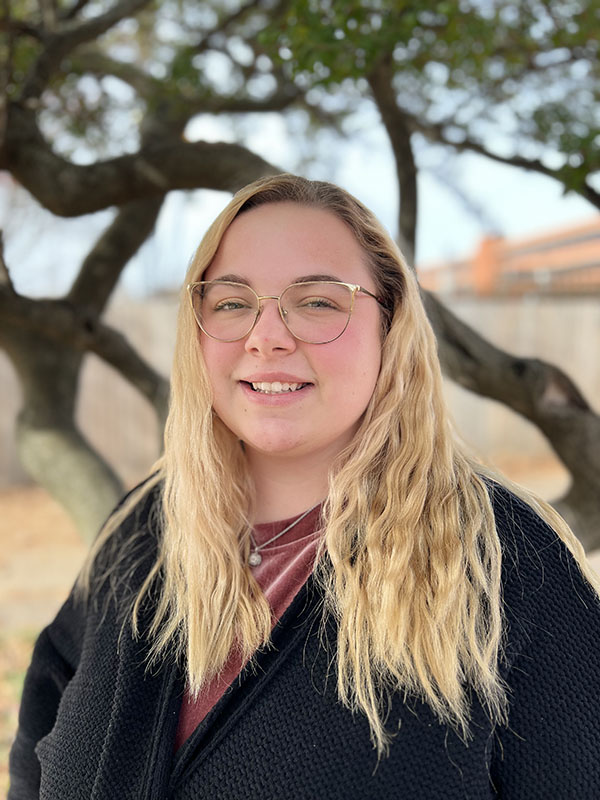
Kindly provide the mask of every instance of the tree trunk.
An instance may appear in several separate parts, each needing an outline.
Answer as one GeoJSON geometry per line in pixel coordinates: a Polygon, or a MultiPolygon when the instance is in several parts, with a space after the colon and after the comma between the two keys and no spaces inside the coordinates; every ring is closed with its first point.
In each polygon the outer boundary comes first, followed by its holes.
{"type": "Polygon", "coordinates": [[[123,485],[112,469],[87,441],[74,423],[74,407],[83,354],[41,339],[37,335],[21,334],[18,344],[11,342],[7,351],[19,375],[23,392],[23,404],[17,421],[17,447],[21,462],[32,479],[45,488],[69,512],[86,542],[91,542],[110,510],[123,494],[123,485]]]}

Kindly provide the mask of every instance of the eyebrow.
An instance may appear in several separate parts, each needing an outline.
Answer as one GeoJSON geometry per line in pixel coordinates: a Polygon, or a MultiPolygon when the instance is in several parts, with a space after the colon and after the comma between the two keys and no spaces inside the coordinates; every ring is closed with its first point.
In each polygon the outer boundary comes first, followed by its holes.
{"type": "MultiPolygon", "coordinates": [[[[291,281],[291,283],[300,283],[320,281],[324,281],[343,282],[339,277],[326,274],[313,274],[309,275],[300,276],[291,281]]],[[[241,284],[251,286],[249,280],[239,275],[233,274],[227,274],[214,279],[215,280],[232,282],[241,284]]]]}

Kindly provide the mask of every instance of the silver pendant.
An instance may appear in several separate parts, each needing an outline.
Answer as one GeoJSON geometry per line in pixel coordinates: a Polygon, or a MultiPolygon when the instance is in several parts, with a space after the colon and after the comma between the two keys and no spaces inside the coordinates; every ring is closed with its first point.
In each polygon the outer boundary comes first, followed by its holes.
{"type": "Polygon", "coordinates": [[[254,551],[249,554],[248,562],[251,567],[255,567],[260,565],[262,561],[262,557],[258,551],[254,551]]]}

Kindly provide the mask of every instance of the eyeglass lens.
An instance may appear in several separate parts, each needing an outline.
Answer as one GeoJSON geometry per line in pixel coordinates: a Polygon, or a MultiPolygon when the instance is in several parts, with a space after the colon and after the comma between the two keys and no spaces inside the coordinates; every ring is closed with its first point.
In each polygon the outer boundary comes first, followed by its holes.
{"type": "MultiPolygon", "coordinates": [[[[310,343],[326,343],[339,337],[344,331],[348,323],[352,305],[352,291],[348,286],[322,281],[293,284],[285,289],[280,298],[280,304],[285,324],[295,337],[310,343]]],[[[192,300],[195,314],[202,329],[211,337],[225,341],[235,341],[247,335],[252,328],[259,310],[257,295],[248,287],[242,284],[214,281],[195,286],[192,292],[192,300]]]]}

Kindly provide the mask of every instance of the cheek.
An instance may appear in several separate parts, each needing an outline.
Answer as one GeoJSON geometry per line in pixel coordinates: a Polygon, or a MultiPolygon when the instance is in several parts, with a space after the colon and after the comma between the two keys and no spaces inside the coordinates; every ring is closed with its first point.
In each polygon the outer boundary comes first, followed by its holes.
{"type": "Polygon", "coordinates": [[[210,342],[203,336],[200,337],[200,345],[201,357],[203,361],[208,379],[211,384],[213,383],[215,360],[210,342]]]}
{"type": "Polygon", "coordinates": [[[200,347],[209,379],[212,383],[222,378],[230,372],[232,367],[233,355],[232,348],[225,344],[209,338],[203,334],[200,339],[200,347]]]}
{"type": "Polygon", "coordinates": [[[201,357],[204,363],[205,371],[212,397],[212,405],[215,410],[223,409],[222,405],[226,396],[226,389],[227,377],[230,372],[228,365],[229,360],[226,353],[220,352],[219,344],[210,340],[210,342],[201,343],[201,357]]]}
{"type": "Polygon", "coordinates": [[[344,402],[344,394],[347,401],[367,404],[373,392],[379,373],[381,361],[381,348],[378,330],[377,335],[362,337],[356,335],[341,339],[333,343],[331,348],[327,353],[323,353],[322,366],[326,373],[334,377],[334,382],[339,395],[340,401],[344,402]]]}

